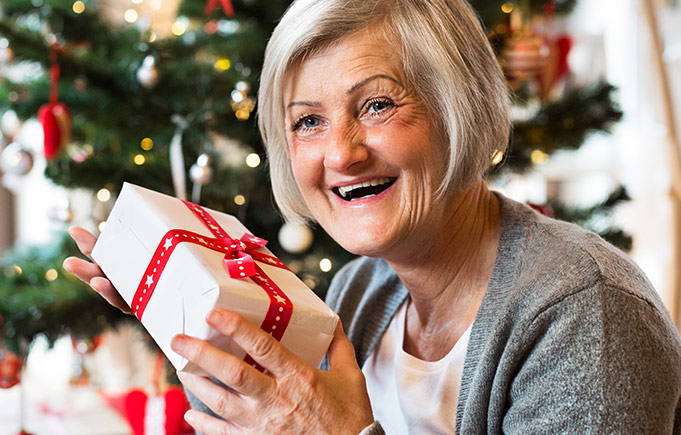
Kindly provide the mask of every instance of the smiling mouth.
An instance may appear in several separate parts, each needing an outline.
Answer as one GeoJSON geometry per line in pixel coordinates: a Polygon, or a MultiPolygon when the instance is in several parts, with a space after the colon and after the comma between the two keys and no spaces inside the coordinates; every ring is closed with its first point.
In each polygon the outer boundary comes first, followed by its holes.
{"type": "Polygon", "coordinates": [[[387,189],[398,179],[394,177],[386,177],[366,181],[361,183],[345,186],[333,187],[333,192],[342,199],[346,201],[352,201],[357,199],[368,198],[379,194],[387,189]]]}

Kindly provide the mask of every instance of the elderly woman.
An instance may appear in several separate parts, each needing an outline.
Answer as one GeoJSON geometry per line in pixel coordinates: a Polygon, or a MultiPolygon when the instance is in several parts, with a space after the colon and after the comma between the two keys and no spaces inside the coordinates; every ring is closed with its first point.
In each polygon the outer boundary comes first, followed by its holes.
{"type": "MultiPolygon", "coordinates": [[[[562,433],[679,433],[681,429],[681,339],[654,289],[632,262],[601,239],[570,224],[554,221],[487,189],[482,177],[495,153],[505,151],[509,133],[508,99],[503,77],[475,13],[464,0],[297,0],[282,18],[267,47],[259,94],[259,125],[268,151],[275,198],[286,219],[316,221],[346,250],[362,256],[339,271],[329,290],[328,303],[339,313],[345,333],[339,328],[329,350],[326,371],[307,365],[264,332],[235,313],[216,309],[206,320],[215,330],[232,338],[268,370],[264,374],[200,340],[180,335],[173,342],[174,349],[210,372],[219,383],[195,375],[179,374],[196,408],[185,416],[196,429],[207,434],[240,433],[562,433]]],[[[69,258],[65,265],[119,307],[125,306],[96,265],[69,258]]],[[[71,232],[86,255],[95,238],[76,228],[71,232]]]]}

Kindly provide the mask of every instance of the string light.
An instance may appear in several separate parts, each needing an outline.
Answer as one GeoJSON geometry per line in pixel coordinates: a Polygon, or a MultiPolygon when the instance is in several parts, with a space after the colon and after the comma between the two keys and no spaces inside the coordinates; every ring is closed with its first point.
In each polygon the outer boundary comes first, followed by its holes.
{"type": "Polygon", "coordinates": [[[492,164],[495,165],[499,164],[503,159],[504,155],[503,152],[497,151],[496,150],[492,157],[492,164]]]}
{"type": "Polygon", "coordinates": [[[540,150],[534,150],[531,154],[530,159],[531,157],[531,162],[536,165],[542,164],[547,162],[549,159],[549,154],[545,153],[540,150]]]}
{"type": "Polygon", "coordinates": [[[513,11],[514,7],[513,3],[511,2],[505,2],[507,3],[503,3],[501,7],[502,12],[509,14],[513,11]]]}
{"type": "Polygon", "coordinates": [[[58,277],[58,272],[54,269],[50,269],[46,271],[45,276],[46,280],[49,281],[53,281],[57,279],[58,277]]]}
{"type": "Polygon", "coordinates": [[[234,201],[237,205],[241,206],[241,205],[245,204],[246,199],[245,198],[243,195],[236,195],[234,199],[234,201]]]}
{"type": "Polygon", "coordinates": [[[129,9],[125,11],[124,16],[125,21],[132,24],[133,23],[137,21],[138,17],[138,12],[133,9],[129,9]]]}
{"type": "Polygon", "coordinates": [[[231,63],[229,59],[227,58],[220,58],[214,63],[214,67],[216,71],[221,72],[227,71],[231,67],[231,63]]]}
{"type": "Polygon", "coordinates": [[[136,154],[133,159],[134,163],[140,166],[144,164],[146,162],[146,158],[141,154],[136,154]]]}
{"type": "Polygon", "coordinates": [[[83,13],[85,9],[85,5],[83,1],[77,0],[79,1],[75,1],[72,6],[72,9],[74,13],[79,14],[83,13]]]}
{"type": "Polygon", "coordinates": [[[260,156],[259,155],[255,153],[250,153],[246,158],[246,165],[252,168],[255,168],[259,166],[261,162],[260,156]]]}
{"type": "Polygon", "coordinates": [[[148,40],[151,43],[155,42],[157,38],[157,36],[155,32],[150,32],[148,40]]]}
{"type": "Polygon", "coordinates": [[[98,229],[100,233],[103,232],[104,228],[106,224],[106,221],[103,221],[99,223],[98,228],[98,229]]]}
{"type": "Polygon", "coordinates": [[[106,202],[110,200],[111,196],[111,194],[109,190],[105,188],[101,188],[97,193],[97,199],[101,202],[106,202]]]}
{"type": "Polygon", "coordinates": [[[153,142],[153,140],[147,137],[141,140],[141,148],[146,151],[148,151],[152,149],[154,145],[153,142]]]}
{"type": "Polygon", "coordinates": [[[141,4],[143,0],[132,0],[132,3],[137,4],[141,4]]]}
{"type": "Polygon", "coordinates": [[[178,20],[173,23],[171,27],[171,31],[175,36],[179,36],[183,35],[186,31],[187,25],[183,22],[178,20]]]}
{"type": "Polygon", "coordinates": [[[250,116],[250,112],[246,110],[242,109],[235,111],[235,115],[238,120],[243,121],[248,120],[250,116]]]}
{"type": "Polygon", "coordinates": [[[320,261],[319,266],[321,271],[324,272],[329,272],[332,268],[332,263],[330,259],[326,258],[322,258],[320,261]]]}

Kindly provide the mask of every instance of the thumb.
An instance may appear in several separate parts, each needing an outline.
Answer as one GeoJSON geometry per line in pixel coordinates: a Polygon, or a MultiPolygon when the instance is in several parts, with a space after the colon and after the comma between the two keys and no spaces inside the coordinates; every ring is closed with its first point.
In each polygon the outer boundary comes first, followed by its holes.
{"type": "Polygon", "coordinates": [[[341,322],[339,321],[336,328],[333,339],[328,350],[328,358],[331,371],[340,370],[355,370],[359,369],[356,359],[354,348],[351,342],[344,332],[341,322]]]}

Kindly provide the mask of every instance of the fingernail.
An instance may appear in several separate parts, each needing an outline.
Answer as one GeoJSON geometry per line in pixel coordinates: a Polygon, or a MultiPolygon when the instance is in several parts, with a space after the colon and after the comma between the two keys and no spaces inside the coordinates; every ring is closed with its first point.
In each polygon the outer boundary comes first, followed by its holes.
{"type": "Polygon", "coordinates": [[[182,335],[177,335],[172,339],[171,344],[171,348],[176,351],[181,351],[186,347],[187,343],[187,339],[182,335]]]}
{"type": "Polygon", "coordinates": [[[209,314],[207,318],[207,320],[211,323],[218,323],[222,320],[223,316],[221,312],[217,310],[212,310],[209,314]]]}
{"type": "Polygon", "coordinates": [[[194,421],[195,420],[194,413],[191,411],[187,411],[184,416],[185,421],[191,425],[194,421]]]}

